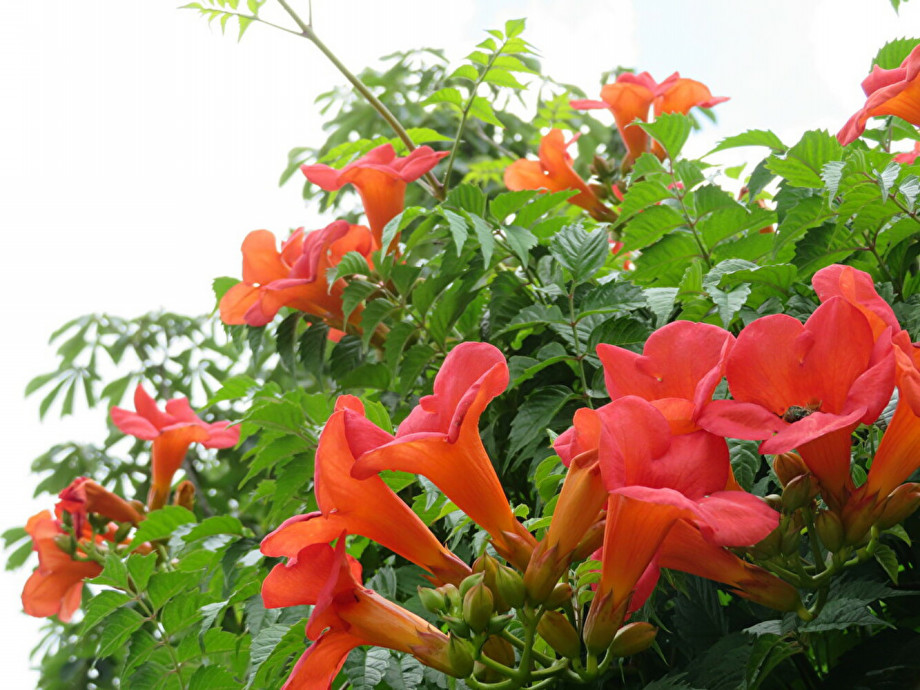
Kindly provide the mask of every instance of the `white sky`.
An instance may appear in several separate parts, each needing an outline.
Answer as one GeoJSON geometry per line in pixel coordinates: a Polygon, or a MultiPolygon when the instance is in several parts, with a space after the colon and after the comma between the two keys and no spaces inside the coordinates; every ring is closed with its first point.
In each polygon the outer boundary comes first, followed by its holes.
{"type": "MultiPolygon", "coordinates": [[[[19,524],[45,505],[29,500],[36,480],[27,473],[30,460],[60,440],[99,441],[105,422],[96,414],[38,426],[38,397],[22,401],[25,382],[56,364],[46,337],[73,316],[97,310],[132,317],[160,307],[194,314],[212,308],[211,278],[240,273],[239,245],[248,231],[265,227],[279,234],[295,226],[321,227],[327,223],[308,212],[300,199],[300,180],[278,189],[277,180],[292,146],[321,143],[320,120],[311,103],[317,94],[344,81],[308,42],[255,24],[239,45],[190,11],[179,11],[167,2],[46,0],[5,4],[0,30],[0,260],[8,291],[2,335],[0,423],[5,439],[7,497],[0,505],[0,530],[19,524]]],[[[863,100],[859,85],[876,50],[887,40],[920,32],[920,0],[903,5],[899,19],[885,0],[777,0],[755,4],[730,0],[635,2],[631,0],[579,1],[515,0],[450,3],[427,0],[315,0],[314,18],[318,34],[354,71],[395,49],[442,46],[455,61],[505,19],[528,16],[527,38],[543,52],[545,72],[597,94],[600,73],[621,64],[647,70],[660,80],[675,70],[709,84],[714,94],[733,98],[716,109],[720,122],[693,137],[688,151],[701,155],[720,138],[751,128],[772,128],[789,144],[806,129],[823,126],[835,132],[863,100]]],[[[26,656],[37,640],[37,622],[20,613],[19,593],[28,571],[0,574],[0,635],[6,689],[35,687],[26,656]]]]}

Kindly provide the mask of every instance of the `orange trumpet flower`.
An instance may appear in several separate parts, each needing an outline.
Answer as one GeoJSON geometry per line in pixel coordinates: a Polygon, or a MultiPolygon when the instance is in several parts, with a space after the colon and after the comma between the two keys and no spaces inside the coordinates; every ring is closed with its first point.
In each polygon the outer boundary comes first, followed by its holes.
{"type": "Polygon", "coordinates": [[[392,436],[366,419],[362,402],[353,396],[339,396],[335,410],[323,429],[316,454],[314,488],[319,511],[290,518],[262,541],[261,550],[266,556],[295,558],[305,546],[317,543],[328,543],[338,537],[343,531],[368,537],[425,569],[439,582],[457,584],[472,572],[470,568],[442,545],[415,513],[376,474],[362,480],[352,478],[350,473],[356,459],[349,445],[349,435],[354,443],[360,441],[372,448],[392,440],[392,436]]]}
{"type": "Polygon", "coordinates": [[[134,397],[136,412],[113,406],[110,412],[113,423],[123,432],[141,439],[152,441],[151,485],[147,506],[152,510],[165,506],[173,476],[180,467],[192,442],[199,442],[207,448],[229,448],[239,442],[239,427],[230,427],[227,421],[207,423],[200,419],[191,408],[188,399],[184,397],[176,398],[167,402],[163,412],[158,409],[154,401],[139,384],[134,397]]]}
{"type": "Polygon", "coordinates": [[[496,550],[521,568],[525,568],[535,542],[533,537],[513,515],[506,496],[480,438],[478,426],[479,419],[487,404],[507,387],[510,375],[504,357],[498,349],[489,344],[468,342],[459,344],[449,353],[434,381],[434,394],[424,397],[399,427],[394,439],[375,448],[367,448],[363,439],[349,431],[348,438],[354,451],[365,451],[359,455],[351,473],[357,478],[364,479],[386,469],[420,474],[428,478],[464,512],[491,535],[496,550]]]}

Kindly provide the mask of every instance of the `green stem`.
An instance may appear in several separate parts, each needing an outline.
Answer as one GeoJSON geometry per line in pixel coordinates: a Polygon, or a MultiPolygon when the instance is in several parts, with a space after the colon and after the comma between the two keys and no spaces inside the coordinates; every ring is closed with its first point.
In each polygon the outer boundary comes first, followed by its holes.
{"type": "Polygon", "coordinates": [[[507,41],[505,41],[500,48],[493,53],[483,71],[479,74],[478,78],[471,88],[470,95],[461,113],[461,117],[448,159],[446,171],[443,180],[442,186],[446,189],[450,182],[450,177],[453,168],[456,155],[471,107],[477,95],[477,90],[492,67],[495,61],[505,47],[507,41]]]}
{"type": "Polygon", "coordinates": [[[572,289],[568,295],[570,323],[573,334],[573,340],[578,367],[578,371],[583,388],[583,396],[588,407],[593,409],[593,406],[589,391],[584,365],[584,354],[581,350],[577,326],[578,322],[575,315],[574,297],[575,286],[573,282],[572,289]]]}
{"type": "Polygon", "coordinates": [[[693,237],[699,247],[700,255],[708,270],[712,265],[709,254],[696,228],[696,223],[691,217],[684,201],[685,195],[682,190],[680,181],[677,178],[673,159],[669,155],[670,173],[673,183],[675,196],[680,204],[681,210],[693,237]]]}
{"type": "MultiPolygon", "coordinates": [[[[405,145],[409,151],[414,151],[417,147],[401,124],[385,105],[372,93],[364,83],[341,62],[338,58],[319,38],[313,29],[311,23],[304,22],[285,0],[276,0],[299,27],[301,36],[311,41],[330,61],[361,95],[381,116],[405,145]]],[[[427,183],[427,189],[438,201],[443,201],[445,197],[445,192],[442,185],[432,173],[428,172],[424,176],[427,183]]]]}

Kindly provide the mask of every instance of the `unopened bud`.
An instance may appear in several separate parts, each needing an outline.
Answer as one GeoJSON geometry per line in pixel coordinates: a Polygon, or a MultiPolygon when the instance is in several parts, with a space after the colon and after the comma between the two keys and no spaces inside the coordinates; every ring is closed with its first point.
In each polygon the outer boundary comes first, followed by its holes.
{"type": "Polygon", "coordinates": [[[484,632],[488,627],[494,608],[494,600],[491,591],[481,582],[472,586],[465,594],[463,600],[463,618],[473,632],[478,633],[484,632]]]}
{"type": "Polygon", "coordinates": [[[60,534],[53,538],[54,542],[59,549],[72,557],[76,551],[76,542],[70,535],[60,534]]]}
{"type": "Polygon", "coordinates": [[[813,475],[809,474],[804,474],[795,477],[786,484],[782,496],[782,504],[784,511],[791,513],[800,508],[808,505],[817,494],[818,490],[818,485],[813,475]]]}
{"type": "Polygon", "coordinates": [[[611,172],[611,168],[607,160],[599,155],[595,155],[592,160],[590,168],[592,171],[600,177],[608,176],[611,172]]]}
{"type": "Polygon", "coordinates": [[[451,634],[449,640],[447,652],[449,661],[456,677],[465,678],[472,674],[474,665],[472,654],[469,644],[451,634]]]}
{"type": "Polygon", "coordinates": [[[514,619],[514,614],[510,613],[505,613],[507,614],[493,615],[490,619],[487,627],[487,631],[490,635],[499,633],[507,627],[510,621],[514,619]]]}
{"type": "Polygon", "coordinates": [[[119,544],[123,542],[126,538],[133,525],[129,523],[121,523],[118,527],[112,539],[113,539],[114,543],[119,544]]]}
{"type": "Polygon", "coordinates": [[[494,660],[506,666],[511,667],[515,666],[516,657],[515,650],[508,641],[502,638],[494,636],[490,636],[483,646],[483,653],[494,660]]]}
{"type": "Polygon", "coordinates": [[[556,611],[547,611],[541,618],[537,626],[537,632],[556,652],[565,657],[572,658],[579,658],[581,646],[577,632],[565,615],[556,611]]]}
{"type": "Polygon", "coordinates": [[[591,190],[598,198],[602,200],[606,199],[609,195],[609,188],[602,184],[596,183],[592,183],[588,185],[591,190]]]}
{"type": "Polygon", "coordinates": [[[877,524],[880,530],[886,530],[902,522],[920,507],[920,484],[914,483],[907,483],[900,486],[890,493],[883,506],[881,515],[878,520],[877,524]]]}
{"type": "Polygon", "coordinates": [[[558,546],[556,545],[548,549],[544,549],[546,542],[541,542],[535,549],[523,577],[527,600],[536,604],[544,603],[552,592],[559,579],[559,573],[557,566],[558,546]]]}
{"type": "Polygon", "coordinates": [[[781,549],[783,531],[781,527],[777,527],[752,548],[752,553],[759,558],[770,558],[780,553],[781,549]]]}
{"type": "Polygon", "coordinates": [[[780,550],[783,555],[788,556],[798,552],[799,546],[801,539],[801,534],[799,530],[795,528],[794,524],[790,523],[781,535],[781,539],[780,550]]]}
{"type": "Polygon", "coordinates": [[[519,608],[523,606],[525,595],[525,590],[522,576],[515,570],[505,565],[500,565],[497,570],[495,576],[495,587],[497,592],[508,605],[514,608],[519,608]]]}
{"type": "Polygon", "coordinates": [[[782,497],[777,494],[770,494],[764,497],[765,503],[775,510],[779,512],[782,508],[782,497]]]}
{"type": "Polygon", "coordinates": [[[470,637],[471,633],[470,627],[465,621],[453,616],[443,616],[444,621],[447,623],[450,633],[460,638],[466,638],[470,637]]]}
{"type": "Polygon", "coordinates": [[[501,565],[498,560],[486,553],[474,562],[473,569],[477,573],[477,565],[480,567],[484,577],[484,583],[491,591],[493,595],[495,612],[503,613],[508,611],[511,607],[503,597],[497,587],[497,576],[498,570],[501,565]]]}
{"type": "Polygon", "coordinates": [[[790,452],[789,453],[779,454],[774,457],[773,468],[780,482],[784,487],[790,482],[797,477],[809,473],[808,468],[798,453],[790,452]]]}
{"type": "Polygon", "coordinates": [[[554,588],[552,592],[545,602],[545,608],[550,609],[555,609],[570,601],[574,593],[573,587],[566,583],[558,583],[554,588]]]}
{"type": "Polygon", "coordinates": [[[445,610],[447,605],[446,597],[442,593],[430,588],[426,588],[419,586],[417,589],[419,598],[424,608],[433,614],[438,614],[445,610]]]}
{"type": "Polygon", "coordinates": [[[815,519],[815,528],[821,541],[830,553],[835,553],[841,549],[844,544],[845,536],[843,524],[838,515],[834,512],[825,510],[818,513],[815,519]]]}
{"type": "Polygon", "coordinates": [[[447,610],[455,614],[459,614],[462,606],[462,598],[457,587],[455,585],[448,583],[438,588],[438,591],[442,593],[445,597],[447,610]]]}
{"type": "Polygon", "coordinates": [[[612,593],[608,593],[602,596],[596,596],[592,602],[584,624],[583,638],[588,651],[596,655],[603,654],[608,649],[625,617],[628,601],[624,601],[614,609],[612,593]]]}
{"type": "Polygon", "coordinates": [[[461,599],[464,599],[469,590],[474,586],[482,583],[484,579],[484,575],[481,573],[475,573],[467,577],[460,583],[459,590],[459,595],[461,599]]]}
{"type": "Polygon", "coordinates": [[[645,622],[634,622],[624,626],[617,631],[611,646],[611,654],[616,657],[627,657],[648,649],[654,642],[658,629],[649,623],[645,622]]]}
{"type": "Polygon", "coordinates": [[[191,511],[194,509],[195,499],[195,488],[193,483],[185,479],[176,487],[173,498],[173,504],[179,506],[183,507],[191,511]]]}

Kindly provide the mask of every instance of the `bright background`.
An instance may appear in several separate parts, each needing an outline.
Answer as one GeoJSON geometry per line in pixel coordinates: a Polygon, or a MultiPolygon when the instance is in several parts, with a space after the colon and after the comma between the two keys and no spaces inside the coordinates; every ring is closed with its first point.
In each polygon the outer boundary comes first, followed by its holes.
{"type": "MultiPolygon", "coordinates": [[[[6,287],[0,366],[0,431],[5,442],[0,530],[23,524],[29,515],[52,504],[30,499],[36,479],[28,474],[30,460],[60,440],[100,441],[105,431],[99,414],[79,414],[62,422],[37,423],[39,395],[24,401],[21,394],[30,377],[56,367],[47,339],[55,328],[76,315],[105,311],[128,317],[161,308],[193,314],[212,310],[211,278],[240,273],[239,245],[248,231],[263,227],[282,234],[292,227],[318,228],[327,224],[301,202],[299,180],[279,189],[277,181],[290,147],[321,144],[320,118],[311,104],[316,95],[344,81],[309,42],[253,24],[240,45],[191,11],[174,9],[168,2],[46,0],[5,4],[0,30],[0,264],[6,287]]],[[[877,49],[886,41],[920,32],[920,0],[904,5],[898,18],[886,0],[774,0],[756,5],[728,0],[643,2],[631,0],[433,2],[429,0],[315,0],[314,23],[318,35],[355,71],[392,51],[423,46],[445,47],[452,61],[460,60],[492,28],[511,18],[528,17],[526,37],[542,52],[545,72],[597,95],[600,73],[620,65],[646,70],[660,80],[675,70],[708,84],[716,95],[733,99],[715,109],[720,123],[692,136],[687,153],[703,154],[721,138],[751,128],[772,128],[789,145],[806,129],[822,127],[835,132],[864,100],[859,86],[877,49]]],[[[29,572],[0,573],[0,645],[4,689],[35,688],[37,674],[29,671],[28,653],[38,640],[39,622],[22,614],[18,595],[29,572]]],[[[745,161],[743,150],[732,153],[728,160],[745,161]]]]}

